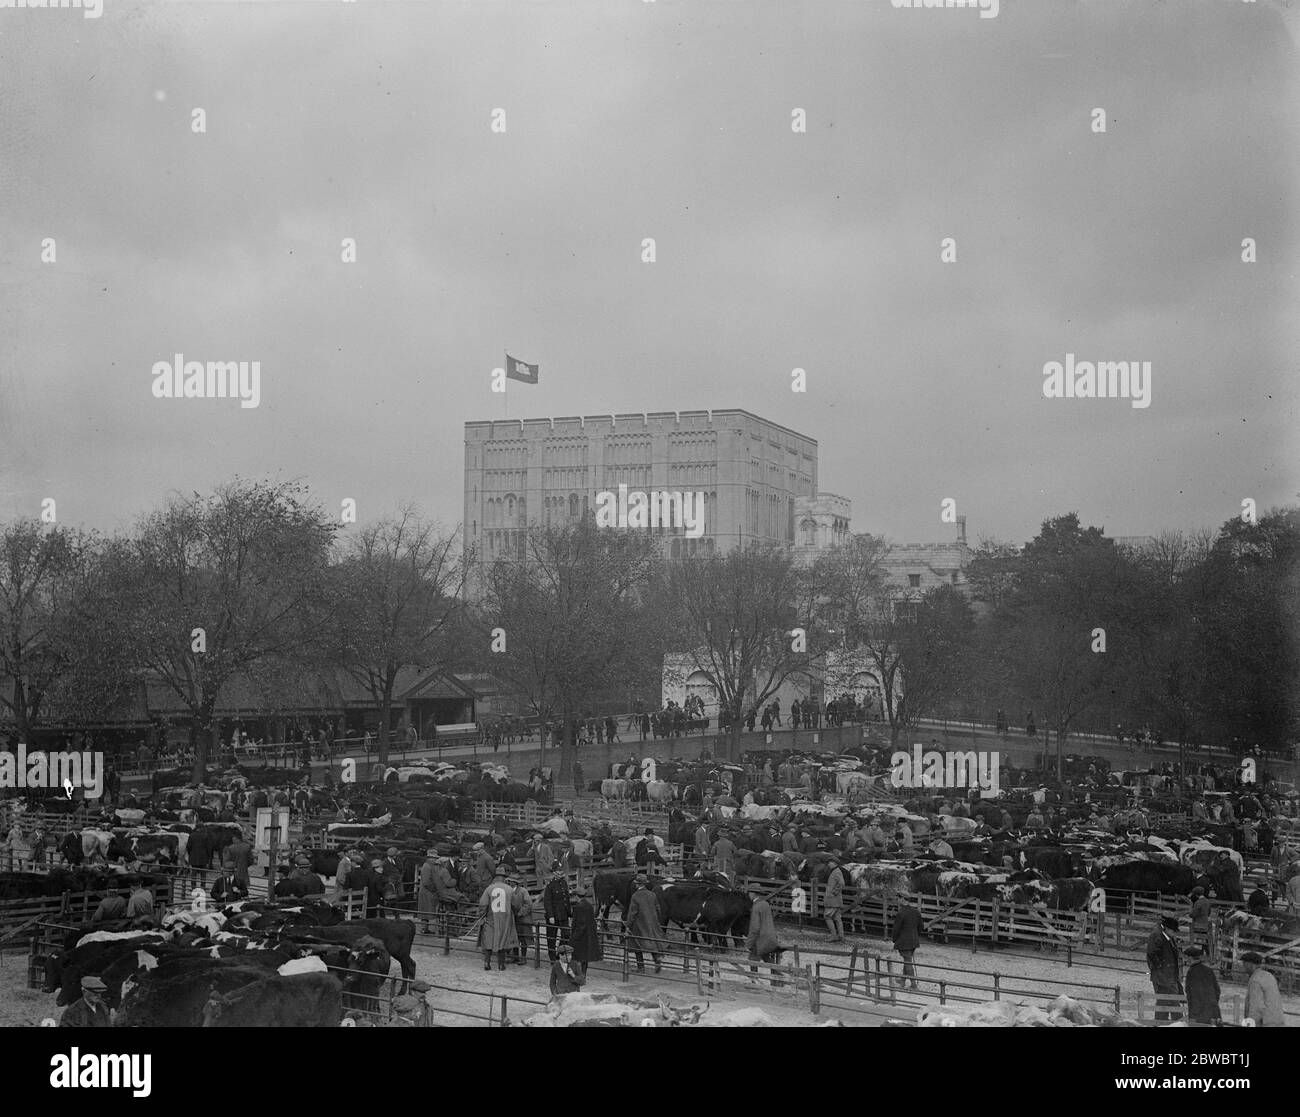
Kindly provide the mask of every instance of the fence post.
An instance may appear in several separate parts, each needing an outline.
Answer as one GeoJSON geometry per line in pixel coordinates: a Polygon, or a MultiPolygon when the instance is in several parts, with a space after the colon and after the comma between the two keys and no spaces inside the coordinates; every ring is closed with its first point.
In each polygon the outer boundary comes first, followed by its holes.
{"type": "Polygon", "coordinates": [[[941,979],[938,983],[940,1004],[943,1005],[946,1003],[946,981],[941,979]]]}
{"type": "Polygon", "coordinates": [[[1000,1000],[1000,975],[996,971],[993,975],[993,997],[994,1001],[1000,1000]]]}
{"type": "Polygon", "coordinates": [[[806,971],[809,978],[809,992],[810,1010],[813,1015],[818,1015],[820,1011],[820,987],[821,977],[820,973],[821,963],[817,962],[815,972],[810,969],[806,971]]]}
{"type": "Polygon", "coordinates": [[[1121,987],[1117,985],[1114,990],[1114,998],[1115,1010],[1118,1015],[1121,1011],[1121,987]]]}

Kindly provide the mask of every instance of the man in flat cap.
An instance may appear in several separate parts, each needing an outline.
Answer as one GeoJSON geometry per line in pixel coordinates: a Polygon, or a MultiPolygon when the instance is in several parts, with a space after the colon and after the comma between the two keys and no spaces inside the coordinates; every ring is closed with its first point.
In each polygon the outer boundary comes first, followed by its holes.
{"type": "Polygon", "coordinates": [[[493,880],[497,866],[495,861],[487,850],[483,842],[477,842],[472,847],[471,854],[474,858],[474,873],[480,887],[487,887],[493,880]]]}
{"type": "MultiPolygon", "coordinates": [[[[1161,916],[1158,923],[1147,940],[1146,957],[1153,988],[1158,1000],[1161,996],[1177,996],[1183,994],[1179,949],[1173,934],[1180,928],[1178,918],[1171,916],[1161,916]]],[[[1158,1022],[1181,1019],[1182,1013],[1173,1010],[1161,1009],[1157,1006],[1155,1017],[1158,1022]]]]}
{"type": "Polygon", "coordinates": [[[102,979],[97,976],[86,976],[81,979],[81,998],[69,1005],[64,1011],[59,1022],[59,1027],[111,1027],[110,1011],[105,1000],[106,986],[102,979]]]}

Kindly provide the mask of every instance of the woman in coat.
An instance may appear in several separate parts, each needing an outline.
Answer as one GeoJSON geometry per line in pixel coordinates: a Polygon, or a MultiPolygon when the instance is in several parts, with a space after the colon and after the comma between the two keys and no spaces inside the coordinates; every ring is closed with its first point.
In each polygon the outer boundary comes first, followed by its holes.
{"type": "Polygon", "coordinates": [[[506,954],[515,951],[519,944],[515,929],[515,915],[520,905],[518,894],[506,881],[506,871],[498,866],[493,880],[484,891],[479,902],[482,924],[479,931],[478,944],[483,953],[485,970],[491,970],[491,955],[496,952],[498,970],[504,971],[506,954]]]}
{"type": "Polygon", "coordinates": [[[603,949],[596,925],[594,909],[590,901],[591,889],[588,885],[576,899],[571,908],[570,944],[572,948],[574,962],[585,977],[588,963],[603,960],[603,949]]]}

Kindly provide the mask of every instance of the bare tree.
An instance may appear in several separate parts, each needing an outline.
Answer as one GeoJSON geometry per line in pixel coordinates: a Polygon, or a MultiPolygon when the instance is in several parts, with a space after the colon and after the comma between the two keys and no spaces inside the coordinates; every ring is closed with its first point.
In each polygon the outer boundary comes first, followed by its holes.
{"type": "Polygon", "coordinates": [[[421,521],[409,507],[394,518],[368,524],[345,544],[344,559],[331,571],[328,613],[332,652],[338,664],[364,688],[381,710],[377,754],[381,766],[388,763],[394,689],[400,673],[408,667],[448,671],[454,664],[463,630],[466,565],[462,560],[459,530],[443,533],[436,524],[421,521]]]}
{"type": "Polygon", "coordinates": [[[479,645],[484,651],[487,669],[522,693],[541,720],[558,713],[563,727],[559,779],[570,779],[574,757],[573,722],[587,696],[644,676],[648,660],[659,656],[659,644],[641,598],[655,568],[658,552],[654,539],[644,533],[598,528],[590,517],[562,527],[535,525],[526,531],[522,558],[498,560],[488,571],[484,598],[478,611],[479,645]]]}
{"type": "Polygon", "coordinates": [[[305,492],[297,484],[233,481],[207,496],[179,497],[144,519],[124,555],[117,575],[119,608],[130,621],[135,660],[179,697],[190,713],[195,755],[193,779],[201,781],[213,741],[213,714],[221,694],[232,680],[276,660],[301,658],[310,635],[308,622],[323,594],[328,551],[334,528],[322,511],[308,505],[305,492]]]}
{"type": "Polygon", "coordinates": [[[761,707],[789,678],[810,678],[814,658],[808,634],[813,625],[814,584],[783,549],[756,544],[721,555],[694,556],[666,566],[664,603],[675,615],[674,633],[686,650],[688,672],[701,671],[717,694],[720,709],[728,714],[730,725],[729,757],[738,758],[741,725],[747,707],[761,707]]]}

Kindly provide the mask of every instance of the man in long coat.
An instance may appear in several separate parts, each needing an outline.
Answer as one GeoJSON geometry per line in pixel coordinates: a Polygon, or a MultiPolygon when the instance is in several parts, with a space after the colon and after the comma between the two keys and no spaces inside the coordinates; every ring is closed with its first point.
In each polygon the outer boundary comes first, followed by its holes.
{"type": "Polygon", "coordinates": [[[637,959],[637,972],[645,973],[644,952],[651,953],[656,974],[662,971],[662,954],[666,940],[661,926],[657,895],[650,890],[648,877],[639,873],[634,882],[635,889],[625,916],[625,927],[629,945],[637,959]]]}
{"type": "Polygon", "coordinates": [[[497,864],[482,842],[476,842],[472,848],[471,853],[475,857],[474,872],[479,885],[486,888],[492,881],[497,868],[497,864]]]}
{"type": "Polygon", "coordinates": [[[492,953],[496,954],[498,970],[504,971],[506,954],[517,950],[519,942],[515,929],[515,916],[520,906],[519,893],[506,882],[506,869],[498,867],[495,871],[493,880],[484,891],[479,902],[482,924],[479,931],[478,944],[483,953],[485,970],[490,970],[492,953]]]}
{"type": "Polygon", "coordinates": [[[527,960],[527,953],[533,941],[533,902],[530,894],[524,885],[521,875],[515,874],[508,877],[508,882],[514,891],[515,930],[518,943],[516,955],[512,959],[513,964],[524,964],[527,960]]]}
{"type": "Polygon", "coordinates": [[[541,832],[534,832],[532,836],[532,853],[534,858],[536,878],[540,881],[544,881],[552,870],[555,862],[555,856],[551,847],[541,832]]]}
{"type": "MultiPolygon", "coordinates": [[[[1148,938],[1146,946],[1146,958],[1154,992],[1158,995],[1181,995],[1183,991],[1179,950],[1172,936],[1179,926],[1178,918],[1161,915],[1159,923],[1148,938]]],[[[1156,1021],[1181,1020],[1181,1012],[1158,1009],[1155,1015],[1156,1021]]]]}
{"type": "Polygon", "coordinates": [[[576,897],[572,905],[572,919],[569,935],[569,943],[572,949],[574,962],[585,976],[589,962],[603,960],[603,950],[596,924],[594,908],[590,901],[591,886],[587,885],[576,897]]]}
{"type": "Polygon", "coordinates": [[[724,831],[714,844],[712,850],[715,863],[715,871],[730,876],[735,871],[736,846],[730,837],[728,831],[724,831]]]}
{"type": "Polygon", "coordinates": [[[1186,989],[1190,1021],[1194,1024],[1211,1025],[1221,1020],[1220,1005],[1220,988],[1214,972],[1204,961],[1204,948],[1199,945],[1189,945],[1184,952],[1190,963],[1186,973],[1186,989]]]}
{"type": "Polygon", "coordinates": [[[252,846],[241,833],[225,852],[225,857],[231,861],[233,868],[234,878],[246,891],[250,888],[249,869],[253,859],[254,852],[252,846]]]}
{"type": "Polygon", "coordinates": [[[543,910],[546,921],[546,933],[548,957],[553,963],[558,957],[558,948],[565,944],[569,922],[572,916],[573,907],[567,880],[563,873],[556,873],[552,875],[545,885],[542,895],[543,910]]]}
{"type": "Polygon", "coordinates": [[[456,889],[450,873],[435,849],[429,849],[426,860],[421,867],[417,900],[419,913],[423,918],[423,933],[428,933],[428,921],[431,916],[438,917],[444,905],[451,906],[461,895],[456,889]]]}
{"type": "MultiPolygon", "coordinates": [[[[772,986],[776,987],[782,984],[775,966],[779,963],[781,950],[771,907],[760,888],[751,888],[749,893],[752,904],[749,927],[746,943],[751,963],[762,961],[772,966],[772,986]]],[[[750,964],[750,972],[757,975],[758,965],[750,964]]]]}
{"type": "Polygon", "coordinates": [[[919,909],[910,901],[904,901],[896,916],[891,929],[891,935],[895,948],[903,958],[903,975],[900,986],[910,979],[912,989],[919,989],[914,963],[914,954],[920,943],[920,933],[923,923],[919,909]]]}
{"type": "Polygon", "coordinates": [[[703,867],[704,861],[709,855],[711,846],[706,825],[702,821],[695,831],[693,841],[693,846],[698,867],[703,867]]]}

